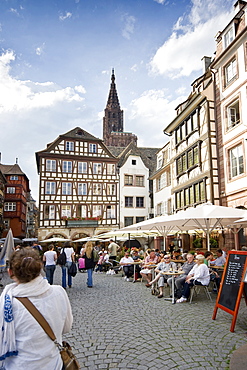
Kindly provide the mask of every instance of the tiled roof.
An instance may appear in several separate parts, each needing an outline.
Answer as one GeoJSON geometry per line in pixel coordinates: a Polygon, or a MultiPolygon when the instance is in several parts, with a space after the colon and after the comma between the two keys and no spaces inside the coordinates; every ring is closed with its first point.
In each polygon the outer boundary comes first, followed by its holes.
{"type": "Polygon", "coordinates": [[[108,148],[112,154],[118,158],[119,158],[119,162],[118,164],[121,168],[131,154],[132,155],[140,156],[142,159],[146,167],[150,169],[150,174],[155,170],[156,166],[156,154],[160,149],[160,148],[138,147],[134,144],[136,143],[131,142],[126,148],[118,147],[108,147],[108,148]]]}
{"type": "Polygon", "coordinates": [[[21,169],[18,164],[10,165],[8,165],[0,164],[0,168],[1,172],[5,175],[25,175],[25,174],[21,169]]]}

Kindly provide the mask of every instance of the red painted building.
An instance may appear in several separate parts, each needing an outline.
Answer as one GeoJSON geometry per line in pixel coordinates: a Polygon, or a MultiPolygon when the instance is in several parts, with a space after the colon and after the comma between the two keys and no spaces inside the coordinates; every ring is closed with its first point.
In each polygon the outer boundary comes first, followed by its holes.
{"type": "Polygon", "coordinates": [[[29,180],[26,175],[21,169],[18,164],[10,165],[6,165],[0,164],[0,170],[4,175],[7,181],[5,185],[4,204],[4,210],[3,215],[5,228],[3,232],[3,237],[5,237],[10,227],[13,233],[13,236],[19,238],[25,238],[26,236],[27,205],[27,198],[30,191],[29,186],[29,180]]]}

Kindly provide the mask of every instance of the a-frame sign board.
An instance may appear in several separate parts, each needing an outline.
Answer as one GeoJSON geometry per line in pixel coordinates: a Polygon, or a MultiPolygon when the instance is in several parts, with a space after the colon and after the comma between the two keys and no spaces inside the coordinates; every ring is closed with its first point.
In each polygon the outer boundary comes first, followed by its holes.
{"type": "Polygon", "coordinates": [[[227,312],[233,316],[230,332],[234,332],[235,325],[239,308],[240,302],[243,295],[247,306],[247,282],[246,278],[247,258],[247,251],[233,251],[229,251],[227,259],[222,278],[220,289],[217,298],[212,319],[215,320],[218,308],[219,308],[227,312]]]}

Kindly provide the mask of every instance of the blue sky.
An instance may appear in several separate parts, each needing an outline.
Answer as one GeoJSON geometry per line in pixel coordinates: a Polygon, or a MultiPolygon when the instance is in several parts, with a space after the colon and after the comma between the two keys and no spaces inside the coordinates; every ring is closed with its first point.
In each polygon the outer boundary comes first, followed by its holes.
{"type": "Polygon", "coordinates": [[[162,147],[167,140],[163,133],[163,129],[175,116],[174,108],[189,95],[191,82],[202,74],[201,59],[204,55],[213,57],[215,49],[214,35],[224,28],[233,15],[233,4],[237,1],[227,0],[59,0],[0,0],[0,114],[1,136],[0,149],[3,164],[14,164],[17,157],[22,169],[29,178],[33,197],[38,201],[38,178],[35,160],[35,152],[43,149],[60,134],[64,133],[75,127],[80,126],[97,137],[102,138],[102,119],[108,95],[110,83],[111,69],[115,69],[116,81],[121,107],[124,111],[124,120],[125,130],[137,134],[139,146],[162,147]]]}

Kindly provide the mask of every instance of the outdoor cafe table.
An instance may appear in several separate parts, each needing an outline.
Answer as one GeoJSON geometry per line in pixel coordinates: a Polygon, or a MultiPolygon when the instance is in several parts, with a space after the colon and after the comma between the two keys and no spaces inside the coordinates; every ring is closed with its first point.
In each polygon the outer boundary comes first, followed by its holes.
{"type": "Polygon", "coordinates": [[[177,276],[185,274],[185,272],[183,271],[161,271],[160,273],[163,275],[170,275],[172,278],[172,297],[170,298],[165,298],[165,300],[171,300],[173,305],[174,303],[175,305],[175,276],[177,276]]]}

